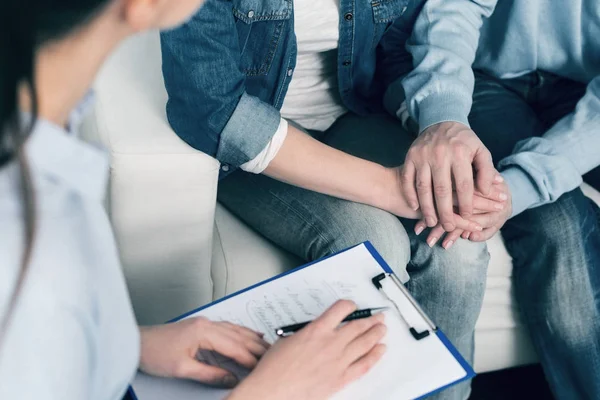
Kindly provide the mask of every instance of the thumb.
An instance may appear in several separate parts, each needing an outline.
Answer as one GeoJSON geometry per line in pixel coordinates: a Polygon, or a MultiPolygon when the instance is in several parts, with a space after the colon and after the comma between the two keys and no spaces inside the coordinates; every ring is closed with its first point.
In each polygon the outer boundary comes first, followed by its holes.
{"type": "Polygon", "coordinates": [[[239,381],[232,373],[224,369],[212,366],[193,360],[188,360],[181,368],[179,376],[181,378],[190,379],[198,381],[211,386],[226,388],[233,388],[239,381]]]}
{"type": "Polygon", "coordinates": [[[493,163],[491,153],[481,144],[475,155],[473,162],[473,166],[476,172],[476,185],[478,190],[485,196],[489,195],[497,175],[498,175],[493,163]]]}

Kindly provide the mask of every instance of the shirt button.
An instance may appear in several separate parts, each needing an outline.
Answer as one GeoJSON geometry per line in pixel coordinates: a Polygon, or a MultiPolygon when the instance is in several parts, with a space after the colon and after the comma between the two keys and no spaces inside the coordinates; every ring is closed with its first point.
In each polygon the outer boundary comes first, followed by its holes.
{"type": "Polygon", "coordinates": [[[290,77],[293,75],[293,68],[292,70],[291,68],[287,70],[287,76],[290,77]]]}
{"type": "Polygon", "coordinates": [[[253,18],[255,14],[256,13],[252,10],[250,10],[247,15],[249,19],[250,18],[253,18]]]}
{"type": "Polygon", "coordinates": [[[222,171],[227,172],[231,169],[230,168],[229,165],[225,164],[224,163],[221,167],[222,171]]]}
{"type": "Polygon", "coordinates": [[[353,14],[351,13],[346,13],[344,16],[345,20],[347,21],[351,21],[353,18],[353,14]]]}
{"type": "Polygon", "coordinates": [[[349,66],[351,63],[351,61],[347,60],[343,62],[342,65],[345,66],[349,66]]]}

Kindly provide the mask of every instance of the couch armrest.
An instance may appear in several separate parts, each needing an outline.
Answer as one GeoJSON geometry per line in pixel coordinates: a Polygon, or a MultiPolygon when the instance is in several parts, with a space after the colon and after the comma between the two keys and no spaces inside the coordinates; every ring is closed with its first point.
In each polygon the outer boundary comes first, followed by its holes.
{"type": "Polygon", "coordinates": [[[188,146],[173,133],[166,120],[165,107],[167,97],[162,77],[159,38],[156,31],[130,39],[114,54],[100,73],[95,85],[96,103],[92,114],[84,121],[82,133],[87,140],[99,141],[110,150],[111,158],[110,194],[107,203],[136,316],[141,324],[160,323],[212,300],[211,257],[219,162],[188,146]]]}

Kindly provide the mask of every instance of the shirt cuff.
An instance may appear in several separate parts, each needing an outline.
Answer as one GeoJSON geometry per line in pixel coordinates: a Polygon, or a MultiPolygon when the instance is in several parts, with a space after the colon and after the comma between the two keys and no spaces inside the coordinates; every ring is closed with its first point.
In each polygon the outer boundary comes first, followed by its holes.
{"type": "Polygon", "coordinates": [[[443,93],[436,93],[428,96],[418,103],[419,134],[431,126],[439,123],[451,121],[457,122],[469,127],[468,115],[472,104],[471,95],[463,96],[456,96],[455,94],[443,93]]]}
{"type": "Polygon", "coordinates": [[[535,184],[527,174],[517,167],[510,167],[500,173],[503,176],[512,196],[512,213],[511,218],[521,213],[539,203],[540,201],[535,184]]]}
{"type": "Polygon", "coordinates": [[[281,118],[279,111],[274,107],[253,96],[244,93],[233,113],[220,135],[216,158],[222,163],[238,167],[247,162],[254,159],[267,145],[279,127],[281,118]]]}
{"type": "Polygon", "coordinates": [[[245,171],[256,174],[261,174],[275,157],[281,148],[287,136],[288,130],[288,122],[281,117],[279,126],[275,134],[264,149],[253,159],[241,165],[240,168],[245,171]]]}

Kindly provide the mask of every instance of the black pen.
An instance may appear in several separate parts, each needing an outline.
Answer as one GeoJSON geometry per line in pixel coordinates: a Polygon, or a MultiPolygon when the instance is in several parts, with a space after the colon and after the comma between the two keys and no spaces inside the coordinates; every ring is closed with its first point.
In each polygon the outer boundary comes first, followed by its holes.
{"type": "MultiPolygon", "coordinates": [[[[384,311],[390,307],[377,307],[379,308],[374,308],[358,310],[348,315],[342,322],[347,322],[358,319],[366,318],[384,311]]],[[[295,324],[282,327],[276,330],[276,334],[281,337],[285,337],[292,334],[303,328],[307,325],[313,321],[304,322],[295,324]]]]}

